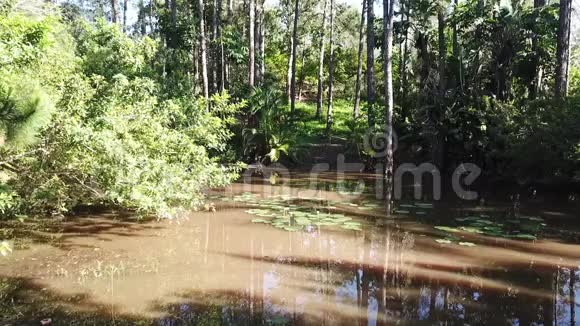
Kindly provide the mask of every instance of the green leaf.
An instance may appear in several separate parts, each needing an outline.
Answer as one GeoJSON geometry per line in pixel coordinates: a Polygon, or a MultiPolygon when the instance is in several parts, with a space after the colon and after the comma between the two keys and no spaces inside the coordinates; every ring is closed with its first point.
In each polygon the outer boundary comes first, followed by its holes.
{"type": "Polygon", "coordinates": [[[455,233],[460,232],[458,229],[450,227],[444,226],[435,226],[434,228],[442,231],[455,233]]]}

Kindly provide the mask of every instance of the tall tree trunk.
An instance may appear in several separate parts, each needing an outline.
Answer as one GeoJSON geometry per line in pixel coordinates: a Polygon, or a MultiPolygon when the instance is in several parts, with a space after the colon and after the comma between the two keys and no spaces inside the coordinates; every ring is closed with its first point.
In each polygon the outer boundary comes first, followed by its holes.
{"type": "MultiPolygon", "coordinates": [[[[207,55],[207,49],[205,31],[205,23],[204,14],[205,10],[204,5],[204,0],[198,0],[198,6],[200,26],[199,35],[200,33],[200,39],[201,61],[201,71],[202,79],[203,95],[207,103],[209,100],[209,87],[208,78],[207,55]]],[[[209,102],[207,104],[206,110],[209,110],[209,102]]]]}
{"type": "MultiPolygon", "coordinates": [[[[230,86],[230,81],[231,69],[230,60],[228,56],[223,51],[224,65],[223,73],[224,77],[224,88],[229,90],[230,86]]],[[[232,24],[233,22],[233,0],[228,0],[227,7],[227,18],[228,24],[232,24]]],[[[223,48],[223,43],[222,46],[223,48]]]]}
{"type": "Polygon", "coordinates": [[[375,95],[374,64],[374,50],[375,46],[374,27],[374,0],[367,0],[367,70],[366,74],[367,80],[367,91],[368,115],[368,122],[371,127],[375,124],[372,116],[372,108],[375,102],[375,95]]]}
{"type": "Polygon", "coordinates": [[[266,72],[266,58],[265,54],[266,42],[266,26],[264,4],[263,0],[261,2],[261,12],[260,35],[259,47],[260,55],[260,82],[263,84],[266,72]]]}
{"type": "MultiPolygon", "coordinates": [[[[532,70],[533,74],[532,81],[529,86],[529,90],[530,98],[534,99],[538,96],[540,91],[541,91],[543,79],[543,67],[540,61],[540,51],[542,50],[539,44],[539,34],[534,34],[532,37],[532,51],[533,55],[532,62],[532,70]]],[[[546,5],[545,0],[534,0],[534,9],[538,10],[546,5]]]]}
{"type": "Polygon", "coordinates": [[[168,8],[170,12],[170,20],[171,26],[170,30],[165,32],[166,37],[167,41],[167,46],[172,49],[176,49],[178,45],[177,42],[176,36],[177,26],[177,0],[169,0],[171,1],[166,1],[166,4],[168,4],[168,8]]]}
{"type": "Polygon", "coordinates": [[[445,34],[445,29],[446,25],[444,8],[441,6],[438,12],[438,71],[439,77],[437,90],[434,95],[437,105],[432,107],[430,117],[430,121],[432,129],[431,149],[432,161],[439,169],[443,168],[444,137],[440,126],[439,128],[445,106],[444,100],[446,93],[446,72],[447,50],[447,46],[445,34]]]}
{"type": "Polygon", "coordinates": [[[383,49],[384,56],[383,67],[385,78],[385,117],[386,161],[384,174],[385,180],[385,199],[386,213],[388,216],[391,212],[391,208],[393,183],[393,168],[394,164],[393,151],[393,115],[394,109],[393,86],[392,58],[393,38],[394,0],[383,0],[383,13],[384,11],[383,28],[384,32],[383,49]]]}
{"type": "Polygon", "coordinates": [[[260,27],[260,38],[259,47],[261,64],[260,65],[260,74],[261,78],[260,80],[262,84],[264,81],[265,76],[266,72],[266,58],[265,54],[266,44],[266,26],[264,5],[264,1],[262,1],[261,9],[261,13],[262,17],[260,27]]]}
{"type": "Polygon", "coordinates": [[[219,45],[217,42],[218,35],[219,7],[218,0],[213,0],[212,8],[211,39],[210,54],[211,52],[210,59],[211,73],[210,77],[211,91],[212,94],[218,92],[218,69],[220,57],[219,56],[219,45]]]}
{"type": "Polygon", "coordinates": [[[297,45],[298,41],[297,36],[298,29],[299,9],[299,0],[295,0],[294,18],[293,29],[293,33],[292,40],[293,38],[292,47],[292,66],[290,91],[291,103],[291,109],[292,115],[295,111],[296,89],[296,61],[297,45]]]}
{"type": "Polygon", "coordinates": [[[438,57],[439,86],[438,86],[440,95],[444,95],[441,93],[444,92],[446,87],[446,71],[447,49],[447,45],[445,35],[445,30],[446,24],[445,17],[444,8],[440,8],[438,12],[438,57]]]}
{"type": "Polygon", "coordinates": [[[289,103],[290,101],[291,103],[291,94],[292,74],[292,64],[294,55],[293,51],[294,47],[294,41],[292,37],[290,37],[289,54],[288,65],[287,70],[286,91],[286,95],[289,103]]]}
{"type": "Polygon", "coordinates": [[[258,60],[256,60],[255,69],[255,79],[258,84],[261,84],[263,79],[263,74],[265,62],[264,61],[264,52],[263,54],[264,46],[264,20],[264,0],[257,0],[256,9],[256,14],[255,37],[255,48],[258,53],[258,60]]]}
{"type": "Polygon", "coordinates": [[[199,51],[199,42],[193,42],[194,44],[192,50],[192,57],[194,74],[193,79],[193,93],[196,97],[199,93],[199,74],[200,76],[199,69],[199,64],[200,60],[199,51]]]}
{"type": "Polygon", "coordinates": [[[304,83],[305,77],[306,79],[306,74],[304,70],[305,68],[305,61],[306,53],[305,49],[302,49],[301,54],[301,68],[300,72],[298,76],[298,98],[301,102],[302,100],[302,94],[304,83]]]}
{"type": "Polygon", "coordinates": [[[571,267],[570,270],[569,290],[570,312],[570,325],[573,326],[575,325],[575,317],[576,297],[575,293],[576,277],[576,273],[575,269],[571,267]]]}
{"type": "Polygon", "coordinates": [[[119,14],[118,10],[119,10],[118,4],[118,0],[111,0],[112,18],[112,23],[119,23],[119,14]]]}
{"type": "Polygon", "coordinates": [[[367,0],[363,0],[362,5],[361,18],[359,28],[359,43],[357,61],[357,73],[355,87],[355,99],[353,116],[356,119],[360,116],[360,96],[362,72],[362,65],[364,46],[364,33],[365,13],[367,4],[367,0]]]}
{"type": "MultiPolygon", "coordinates": [[[[458,30],[456,22],[453,22],[452,30],[452,50],[454,66],[452,86],[454,88],[459,86],[462,90],[462,64],[461,51],[459,41],[458,30]]],[[[458,0],[454,0],[454,12],[457,12],[459,2],[458,0]]]]}
{"type": "Polygon", "coordinates": [[[570,58],[569,54],[570,50],[571,10],[572,0],[560,0],[559,25],[557,40],[557,59],[556,76],[555,95],[558,97],[562,97],[567,96],[568,88],[568,84],[569,62],[570,58]]]}
{"type": "Polygon", "coordinates": [[[127,32],[127,16],[128,4],[128,0],[123,0],[123,31],[126,32],[127,32]]]}
{"type": "Polygon", "coordinates": [[[328,106],[327,113],[326,130],[330,138],[330,133],[333,121],[333,85],[334,63],[334,0],[330,0],[330,25],[329,48],[329,61],[328,66],[329,70],[328,83],[328,106]]]}
{"type": "Polygon", "coordinates": [[[255,34],[254,36],[255,30],[255,0],[249,0],[249,54],[248,69],[249,73],[248,74],[248,82],[249,86],[253,87],[255,82],[255,34]]]}
{"type": "Polygon", "coordinates": [[[420,62],[419,81],[419,90],[421,94],[425,94],[430,90],[427,90],[427,81],[429,77],[431,64],[429,49],[428,39],[427,35],[423,32],[419,30],[417,37],[416,45],[418,61],[420,62]]]}
{"type": "Polygon", "coordinates": [[[153,35],[155,30],[154,22],[153,17],[154,17],[155,5],[155,1],[157,0],[150,0],[149,5],[149,18],[150,30],[150,34],[153,35]]]}
{"type": "Polygon", "coordinates": [[[325,0],[324,3],[323,16],[322,27],[320,32],[319,59],[318,75],[317,94],[317,103],[316,118],[320,118],[322,114],[323,98],[323,70],[324,64],[325,44],[326,22],[326,13],[328,2],[329,1],[325,0]]]}
{"type": "Polygon", "coordinates": [[[218,78],[218,82],[219,92],[223,92],[225,88],[224,61],[225,61],[224,56],[224,46],[222,38],[222,4],[222,0],[217,0],[216,3],[217,10],[216,15],[216,37],[218,41],[217,48],[218,54],[215,60],[216,62],[216,66],[218,78]]]}
{"type": "Polygon", "coordinates": [[[409,115],[407,105],[408,83],[407,65],[408,61],[408,52],[409,26],[410,6],[406,3],[404,6],[401,0],[401,6],[403,30],[403,37],[402,46],[403,46],[401,58],[400,85],[401,83],[401,102],[400,104],[402,108],[401,113],[401,117],[404,122],[406,122],[409,115]]]}
{"type": "Polygon", "coordinates": [[[145,36],[147,32],[146,15],[145,10],[145,6],[143,0],[140,0],[139,4],[138,21],[137,25],[139,29],[141,36],[145,36]]]}

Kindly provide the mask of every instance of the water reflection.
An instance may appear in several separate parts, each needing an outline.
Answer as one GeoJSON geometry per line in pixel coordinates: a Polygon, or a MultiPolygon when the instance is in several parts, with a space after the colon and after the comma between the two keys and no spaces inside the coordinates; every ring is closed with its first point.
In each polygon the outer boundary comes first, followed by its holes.
{"type": "MultiPolygon", "coordinates": [[[[239,324],[315,324],[382,325],[403,321],[432,323],[443,322],[454,324],[508,324],[519,325],[542,324],[570,325],[580,321],[575,312],[580,304],[579,288],[580,271],[578,260],[564,261],[554,255],[552,262],[566,264],[549,266],[544,260],[539,266],[534,260],[507,262],[487,255],[485,247],[457,252],[446,252],[445,248],[433,245],[432,241],[394,224],[369,228],[363,232],[340,232],[325,230],[317,230],[311,233],[288,233],[269,230],[266,225],[241,238],[231,232],[240,232],[227,226],[225,233],[218,232],[220,222],[216,218],[216,224],[209,230],[211,239],[207,262],[210,266],[220,259],[227,261],[220,271],[213,269],[212,276],[222,283],[237,284],[229,288],[241,287],[234,291],[211,291],[204,293],[188,293],[181,296],[182,302],[170,308],[171,316],[161,319],[160,325],[179,325],[185,320],[192,321],[209,319],[218,323],[239,324]],[[225,237],[225,246],[217,249],[214,244],[222,242],[220,235],[225,237]],[[205,302],[205,308],[183,302],[205,302]],[[440,264],[429,264],[438,259],[440,264]],[[464,260],[457,257],[465,254],[464,260]],[[237,280],[243,276],[246,281],[237,280]],[[430,258],[423,262],[422,257],[430,258]]],[[[524,255],[522,259],[528,259],[531,255],[524,255]]]]}
{"type": "MultiPolygon", "coordinates": [[[[326,200],[338,203],[332,210],[352,216],[368,217],[361,231],[327,227],[306,228],[302,231],[290,232],[264,224],[252,223],[247,204],[232,201],[216,203],[217,212],[198,212],[181,219],[156,223],[149,227],[135,227],[127,223],[114,223],[109,219],[87,220],[64,228],[61,247],[67,250],[41,247],[30,252],[16,251],[9,263],[0,264],[0,275],[24,277],[40,282],[38,287],[72,299],[81,293],[106,309],[106,318],[117,321],[125,316],[139,316],[160,325],[230,324],[235,325],[273,324],[354,325],[387,325],[396,323],[455,324],[572,325],[580,320],[576,312],[580,307],[580,246],[574,237],[548,237],[535,241],[519,241],[473,233],[462,235],[463,239],[477,244],[476,248],[435,242],[440,236],[428,220],[454,219],[465,207],[457,206],[418,217],[383,219],[380,213],[342,204],[349,196],[338,195],[331,184],[323,182],[321,195],[326,200]]],[[[261,194],[279,195],[274,186],[256,187],[261,194]]],[[[566,225],[562,227],[547,221],[546,228],[558,231],[572,229],[566,225]]],[[[66,302],[66,312],[88,307],[66,302]]],[[[303,206],[315,204],[298,201],[294,204],[303,206]]],[[[546,216],[538,210],[533,216],[546,216]]]]}

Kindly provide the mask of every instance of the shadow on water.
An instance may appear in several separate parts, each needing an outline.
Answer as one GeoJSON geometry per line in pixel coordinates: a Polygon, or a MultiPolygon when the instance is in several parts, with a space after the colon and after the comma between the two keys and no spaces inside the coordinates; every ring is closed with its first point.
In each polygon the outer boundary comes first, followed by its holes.
{"type": "MultiPolygon", "coordinates": [[[[542,233],[542,237],[532,241],[490,236],[461,229],[451,235],[459,240],[452,242],[437,242],[442,236],[442,231],[432,226],[459,215],[457,207],[435,207],[425,216],[404,215],[384,220],[380,207],[361,204],[368,198],[351,194],[339,195],[334,187],[325,184],[316,195],[303,188],[286,200],[288,207],[298,207],[307,211],[324,209],[331,213],[351,216],[362,225],[361,230],[321,226],[290,232],[265,224],[251,222],[253,216],[246,211],[257,205],[255,200],[215,200],[216,212],[197,212],[175,220],[143,223],[100,218],[81,219],[60,224],[59,228],[44,230],[44,234],[59,234],[55,242],[31,241],[27,250],[18,250],[0,262],[0,322],[16,325],[37,325],[40,319],[50,317],[56,325],[217,325],[224,324],[247,325],[295,324],[382,325],[399,323],[424,324],[444,323],[453,324],[571,325],[580,322],[580,245],[571,238],[557,238],[558,233],[542,233]]],[[[262,185],[251,190],[264,198],[280,195],[274,185],[262,185]]],[[[234,199],[245,190],[235,185],[228,192],[234,199]]],[[[545,228],[559,228],[546,219],[545,228]]],[[[272,208],[280,204],[268,202],[272,208]]]]}

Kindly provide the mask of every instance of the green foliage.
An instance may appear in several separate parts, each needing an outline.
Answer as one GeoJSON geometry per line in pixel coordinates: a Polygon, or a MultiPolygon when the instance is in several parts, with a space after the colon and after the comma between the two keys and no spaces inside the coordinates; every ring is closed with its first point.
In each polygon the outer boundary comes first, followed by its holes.
{"type": "Polygon", "coordinates": [[[54,107],[49,97],[33,80],[27,79],[23,80],[19,75],[0,75],[0,133],[0,138],[5,145],[22,148],[33,143],[37,140],[36,136],[38,131],[48,123],[54,107]]]}
{"type": "Polygon", "coordinates": [[[0,69],[0,126],[5,134],[6,146],[2,147],[2,162],[8,191],[2,193],[0,200],[1,215],[28,214],[63,214],[80,204],[103,204],[134,208],[140,213],[168,217],[179,211],[201,205],[207,189],[226,185],[236,176],[239,165],[224,165],[223,159],[236,115],[246,103],[233,104],[228,94],[214,95],[210,100],[208,113],[205,100],[167,94],[157,80],[152,62],[157,50],[156,42],[148,38],[134,41],[117,28],[100,21],[94,26],[84,25],[76,44],[71,42],[68,34],[59,24],[51,23],[49,30],[43,21],[35,22],[17,16],[13,18],[0,17],[0,24],[10,27],[0,32],[2,61],[11,63],[6,70],[0,69]],[[45,73],[35,78],[31,77],[34,70],[45,73]],[[46,65],[45,60],[51,60],[52,66],[46,65]]]}
{"type": "Polygon", "coordinates": [[[9,13],[12,9],[14,5],[16,2],[16,0],[0,0],[0,15],[5,15],[9,13]]]}
{"type": "Polygon", "coordinates": [[[90,80],[73,80],[74,86],[68,91],[77,93],[59,104],[63,108],[43,132],[44,143],[36,155],[19,162],[30,167],[13,185],[25,200],[30,202],[29,210],[49,212],[55,211],[64,213],[79,203],[105,203],[137,208],[141,213],[152,213],[162,216],[170,216],[178,208],[189,208],[201,205],[204,191],[209,188],[226,185],[236,174],[236,168],[227,168],[208,157],[207,147],[220,151],[230,135],[223,132],[225,122],[216,115],[229,115],[236,112],[238,106],[229,106],[227,98],[215,97],[211,100],[220,110],[210,113],[205,113],[205,106],[201,100],[186,106],[177,105],[183,100],[160,101],[155,95],[155,83],[147,79],[130,80],[118,74],[110,84],[98,76],[90,80]],[[191,119],[192,123],[185,123],[185,117],[191,119]],[[85,107],[78,105],[85,102],[85,107]]]}
{"type": "Polygon", "coordinates": [[[5,186],[0,186],[0,216],[10,216],[8,217],[14,216],[17,211],[19,207],[20,202],[17,194],[15,193],[9,188],[5,186]]]}
{"type": "Polygon", "coordinates": [[[288,128],[280,128],[290,124],[289,115],[285,107],[281,103],[281,95],[273,89],[269,88],[256,88],[249,101],[249,118],[250,124],[242,130],[243,142],[243,154],[247,157],[254,157],[254,160],[267,157],[271,162],[275,162],[279,160],[282,153],[288,155],[290,135],[288,128]]]}
{"type": "Polygon", "coordinates": [[[580,161],[577,155],[578,146],[580,142],[580,98],[576,97],[561,101],[544,100],[532,102],[514,115],[514,129],[508,142],[513,145],[508,152],[513,159],[513,165],[519,175],[538,178],[545,177],[571,177],[580,167],[580,161]],[[535,158],[530,161],[530,157],[535,158]]]}
{"type": "Polygon", "coordinates": [[[0,16],[0,67],[18,67],[32,63],[40,59],[48,45],[49,20],[36,21],[17,15],[9,17],[0,16]]]}
{"type": "Polygon", "coordinates": [[[151,73],[151,63],[155,57],[158,45],[157,42],[147,37],[135,41],[121,31],[120,26],[108,24],[100,18],[95,26],[86,25],[84,32],[80,34],[77,49],[79,56],[83,59],[82,63],[83,70],[86,75],[99,75],[109,79],[116,75],[121,74],[128,77],[143,76],[151,73]]]}
{"type": "Polygon", "coordinates": [[[570,72],[570,87],[569,92],[571,96],[576,96],[576,97],[580,96],[580,67],[574,66],[572,66],[570,72]]]}

